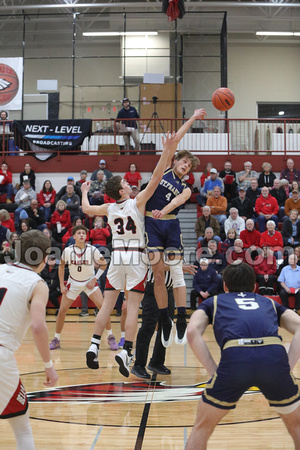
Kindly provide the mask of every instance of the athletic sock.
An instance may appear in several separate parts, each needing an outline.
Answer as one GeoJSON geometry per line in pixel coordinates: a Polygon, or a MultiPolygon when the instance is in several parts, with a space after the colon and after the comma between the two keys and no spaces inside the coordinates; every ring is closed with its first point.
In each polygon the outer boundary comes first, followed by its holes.
{"type": "Polygon", "coordinates": [[[59,341],[60,339],[61,333],[55,333],[55,339],[56,337],[59,341]]]}
{"type": "Polygon", "coordinates": [[[93,336],[91,340],[91,344],[95,344],[97,347],[98,350],[99,348],[99,347],[101,340],[101,336],[99,335],[93,334],[93,336]]]}
{"type": "Polygon", "coordinates": [[[112,329],[108,330],[106,330],[107,334],[107,338],[108,337],[113,334],[112,329]]]}
{"type": "Polygon", "coordinates": [[[177,314],[178,318],[179,316],[184,317],[186,313],[186,307],[178,307],[177,310],[177,314]]]}
{"type": "Polygon", "coordinates": [[[121,338],[125,338],[125,331],[121,331],[121,338]]]}
{"type": "Polygon", "coordinates": [[[123,347],[124,350],[126,350],[129,356],[133,356],[132,355],[133,342],[132,341],[128,341],[126,339],[123,347]]]}
{"type": "Polygon", "coordinates": [[[170,316],[169,314],[169,310],[167,306],[166,308],[164,308],[160,309],[160,311],[161,317],[163,322],[168,322],[170,316]]]}

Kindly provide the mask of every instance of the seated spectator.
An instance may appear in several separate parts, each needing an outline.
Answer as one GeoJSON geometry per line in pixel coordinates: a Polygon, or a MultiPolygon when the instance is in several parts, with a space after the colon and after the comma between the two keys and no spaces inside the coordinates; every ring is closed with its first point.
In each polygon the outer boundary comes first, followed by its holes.
{"type": "Polygon", "coordinates": [[[111,234],[110,229],[110,228],[106,226],[102,217],[96,217],[94,221],[94,227],[90,232],[91,245],[105,247],[107,246],[107,241],[111,234]]]}
{"type": "Polygon", "coordinates": [[[276,199],[270,195],[268,187],[264,186],[261,190],[261,196],[256,200],[255,206],[255,210],[257,214],[257,220],[260,232],[263,233],[266,228],[266,222],[269,220],[273,220],[277,227],[279,219],[277,215],[279,211],[279,207],[276,199]]]}
{"type": "Polygon", "coordinates": [[[263,248],[263,253],[257,257],[255,261],[253,266],[256,276],[256,280],[259,285],[259,291],[260,295],[274,295],[274,284],[276,280],[276,276],[275,276],[277,268],[276,259],[274,256],[274,253],[269,247],[265,246],[263,248]]]}
{"type": "Polygon", "coordinates": [[[4,161],[1,166],[0,173],[0,194],[1,194],[5,193],[7,197],[6,199],[6,203],[12,203],[12,195],[13,191],[12,178],[12,173],[8,170],[8,166],[4,161]]]}
{"type": "Polygon", "coordinates": [[[203,206],[202,211],[203,215],[197,218],[197,220],[195,224],[195,232],[197,236],[197,242],[201,242],[201,240],[203,240],[206,228],[210,226],[213,230],[213,236],[212,238],[218,240],[216,241],[221,241],[220,234],[220,225],[218,221],[215,217],[211,216],[211,211],[210,206],[207,205],[203,206]]]}
{"type": "Polygon", "coordinates": [[[93,229],[94,223],[95,216],[93,215],[88,214],[86,218],[85,218],[83,223],[85,227],[89,230],[93,229]]]}
{"type": "Polygon", "coordinates": [[[60,252],[62,248],[61,244],[58,244],[54,238],[53,239],[52,232],[47,228],[46,227],[43,231],[43,235],[44,233],[50,240],[50,246],[51,244],[50,250],[50,254],[54,254],[57,255],[57,259],[60,259],[60,252]]]}
{"type": "MultiPolygon", "coordinates": [[[[199,249],[199,248],[203,249],[199,252],[199,256],[203,250],[208,248],[208,242],[214,238],[214,235],[213,230],[211,227],[207,227],[205,230],[205,232],[203,237],[200,242],[199,240],[197,248],[199,249]]],[[[198,258],[199,260],[199,257],[198,258]]]]}
{"type": "Polygon", "coordinates": [[[272,172],[272,166],[269,162],[264,162],[262,165],[262,173],[259,175],[258,180],[258,186],[259,188],[263,188],[265,186],[269,188],[269,191],[273,186],[274,180],[276,179],[276,175],[272,172]]]}
{"type": "Polygon", "coordinates": [[[267,229],[265,232],[261,233],[260,242],[260,247],[266,246],[271,247],[271,249],[275,252],[281,252],[283,245],[283,241],[282,236],[280,232],[275,230],[275,223],[272,219],[267,222],[267,229]]]}
{"type": "Polygon", "coordinates": [[[234,263],[235,261],[239,260],[242,262],[248,262],[246,258],[246,252],[243,248],[243,241],[239,238],[235,240],[233,249],[228,249],[226,255],[227,263],[230,264],[234,263]]]}
{"type": "Polygon", "coordinates": [[[71,218],[70,213],[66,208],[66,204],[63,200],[59,200],[56,205],[56,209],[53,214],[51,218],[52,233],[54,238],[58,243],[62,243],[62,238],[71,226],[71,218]]]}
{"type": "Polygon", "coordinates": [[[279,222],[283,222],[285,203],[287,196],[285,190],[281,185],[280,180],[276,178],[273,183],[273,187],[270,191],[270,193],[277,201],[279,208],[278,216],[279,222]]]}
{"type": "Polygon", "coordinates": [[[25,208],[25,210],[28,216],[30,227],[33,229],[37,229],[41,231],[44,231],[42,230],[48,227],[45,223],[45,218],[44,213],[42,209],[38,207],[38,202],[36,199],[32,199],[29,207],[25,208]]]}
{"type": "Polygon", "coordinates": [[[288,258],[288,265],[283,268],[278,278],[278,282],[280,283],[281,287],[279,294],[283,305],[287,308],[290,308],[289,303],[289,296],[294,295],[295,297],[295,306],[294,311],[297,312],[300,308],[300,268],[297,264],[297,259],[296,255],[292,254],[288,258]]]}
{"type": "Polygon", "coordinates": [[[139,192],[140,192],[136,186],[132,186],[131,191],[130,198],[133,199],[137,196],[139,192]]]}
{"type": "Polygon", "coordinates": [[[255,210],[255,205],[257,198],[259,198],[261,194],[259,187],[258,189],[258,184],[257,180],[252,180],[250,184],[250,186],[246,191],[246,197],[250,200],[252,211],[253,209],[253,216],[255,219],[256,215],[255,210]]]}
{"type": "Polygon", "coordinates": [[[183,178],[184,183],[185,181],[186,186],[190,188],[192,193],[196,193],[199,192],[198,188],[193,186],[195,182],[195,180],[194,176],[192,172],[190,172],[185,176],[183,178]]]}
{"type": "Polygon", "coordinates": [[[39,194],[39,202],[44,213],[46,222],[49,222],[52,212],[53,214],[54,208],[54,204],[56,195],[56,191],[54,189],[50,180],[46,180],[43,184],[43,186],[39,194]]]}
{"type": "Polygon", "coordinates": [[[209,197],[213,195],[213,190],[215,186],[221,187],[220,188],[222,193],[224,190],[224,185],[222,180],[219,176],[218,178],[218,173],[216,169],[212,168],[210,171],[210,175],[206,180],[203,187],[200,192],[201,192],[201,194],[205,199],[205,200],[209,197]]]}
{"type": "Polygon", "coordinates": [[[290,193],[289,188],[288,180],[284,179],[280,179],[280,183],[281,187],[285,190],[287,198],[288,198],[290,193]]]}
{"type": "MultiPolygon", "coordinates": [[[[65,247],[75,244],[75,240],[72,232],[74,227],[79,225],[83,225],[83,222],[81,218],[79,217],[78,217],[74,219],[72,223],[72,227],[68,229],[67,233],[62,237],[62,241],[64,245],[65,243],[65,247]]],[[[90,234],[88,230],[87,232],[85,241],[88,242],[90,238],[90,234]]]]}
{"type": "Polygon", "coordinates": [[[252,180],[254,180],[258,181],[258,175],[256,171],[252,170],[252,162],[248,161],[244,163],[244,170],[238,173],[237,177],[238,179],[238,188],[243,187],[247,190],[250,186],[252,180]]]}
{"type": "Polygon", "coordinates": [[[49,289],[49,300],[53,305],[56,309],[55,315],[57,317],[60,306],[59,300],[58,299],[61,295],[60,287],[60,283],[58,273],[59,264],[56,263],[56,259],[55,254],[49,254],[47,258],[47,262],[44,268],[40,274],[41,278],[45,281],[49,289]]]}
{"type": "Polygon", "coordinates": [[[218,245],[216,241],[212,239],[208,243],[208,251],[204,254],[200,256],[206,258],[207,258],[209,262],[209,266],[216,271],[219,281],[218,290],[221,291],[223,290],[222,281],[222,273],[225,268],[227,265],[226,260],[224,256],[221,252],[218,251],[218,245]]]}
{"type": "Polygon", "coordinates": [[[26,163],[24,167],[24,171],[20,173],[20,185],[22,185],[24,180],[29,180],[30,182],[30,184],[33,190],[35,190],[35,182],[36,178],[35,173],[32,169],[30,164],[28,163],[26,163]]]}
{"type": "Polygon", "coordinates": [[[74,186],[72,185],[68,185],[66,189],[66,194],[62,196],[61,200],[62,200],[66,203],[66,207],[69,212],[70,212],[71,219],[73,222],[73,220],[81,215],[80,203],[80,199],[78,195],[74,192],[74,186]]]}
{"type": "Polygon", "coordinates": [[[21,235],[21,234],[30,230],[31,230],[31,228],[29,224],[29,219],[27,218],[23,219],[20,219],[20,224],[19,228],[20,230],[19,235],[21,235]]]}
{"type": "Polygon", "coordinates": [[[253,208],[251,204],[250,199],[246,196],[246,192],[245,188],[242,187],[238,189],[238,196],[232,199],[231,203],[231,207],[237,208],[240,217],[246,221],[249,218],[253,217],[253,208]]]}
{"type": "Polygon", "coordinates": [[[232,170],[232,165],[230,161],[226,161],[224,165],[224,170],[220,171],[219,176],[223,181],[224,185],[224,195],[229,203],[236,197],[237,191],[236,173],[232,170]]]}
{"type": "Polygon", "coordinates": [[[300,266],[300,246],[297,247],[293,248],[295,249],[290,248],[288,252],[285,252],[284,258],[283,260],[277,269],[276,276],[278,278],[283,268],[289,264],[288,259],[289,255],[292,254],[296,255],[297,259],[296,265],[300,266]]]}
{"type": "Polygon", "coordinates": [[[210,171],[212,167],[213,169],[213,163],[209,162],[208,162],[205,167],[203,173],[200,178],[200,188],[204,186],[205,181],[207,180],[210,175],[210,171]]]}
{"type": "Polygon", "coordinates": [[[211,209],[211,214],[217,219],[221,226],[222,227],[226,219],[227,199],[221,195],[221,189],[219,186],[215,186],[213,190],[213,195],[208,198],[207,200],[207,204],[211,209]]]}
{"type": "Polygon", "coordinates": [[[255,249],[260,247],[260,233],[255,228],[255,223],[253,219],[248,219],[245,224],[246,228],[246,229],[241,232],[240,237],[242,240],[244,245],[244,249],[248,249],[252,252],[256,250],[255,249]]]}
{"type": "Polygon", "coordinates": [[[7,228],[0,224],[0,245],[1,245],[3,241],[9,241],[10,235],[11,235],[11,231],[7,228]]]}
{"type": "Polygon", "coordinates": [[[300,237],[300,222],[298,219],[298,211],[294,209],[290,211],[289,215],[290,216],[283,221],[282,229],[281,234],[282,232],[283,244],[285,246],[290,246],[294,247],[299,245],[300,237]]]}
{"type": "Polygon", "coordinates": [[[15,258],[15,253],[10,244],[10,240],[4,240],[1,245],[0,250],[0,264],[2,264],[13,263],[15,258]]]}
{"type": "Polygon", "coordinates": [[[294,161],[290,158],[289,158],[286,163],[287,167],[281,171],[280,179],[285,179],[289,182],[288,183],[290,190],[292,186],[292,183],[294,180],[299,182],[300,180],[300,172],[299,170],[294,168],[294,161]]]}
{"type": "Polygon", "coordinates": [[[103,171],[107,181],[113,176],[112,172],[109,171],[106,167],[106,161],[103,159],[101,159],[99,163],[99,168],[94,171],[93,172],[91,176],[91,180],[94,181],[97,179],[97,173],[100,169],[101,170],[103,171]]]}
{"type": "Polygon", "coordinates": [[[137,168],[135,164],[133,163],[131,163],[129,167],[129,171],[125,173],[124,177],[124,181],[125,179],[131,187],[134,186],[136,186],[140,192],[141,186],[141,182],[142,178],[140,172],[137,171],[137,168]]]}
{"type": "Polygon", "coordinates": [[[82,170],[80,173],[80,178],[75,184],[75,186],[79,187],[81,189],[82,184],[87,181],[87,172],[86,170],[82,170]]]}
{"type": "Polygon", "coordinates": [[[292,197],[287,199],[285,202],[285,206],[284,210],[285,216],[289,216],[290,211],[294,209],[295,209],[299,212],[297,213],[300,214],[300,204],[299,191],[297,190],[293,190],[292,193],[292,197]]]}
{"type": "Polygon", "coordinates": [[[218,285],[219,283],[216,271],[209,267],[209,261],[205,258],[201,258],[199,263],[199,267],[196,273],[193,278],[193,289],[190,294],[190,299],[191,309],[195,310],[197,306],[196,303],[197,297],[199,297],[199,303],[211,296],[216,295],[218,291],[218,285]]]}
{"type": "Polygon", "coordinates": [[[90,205],[102,205],[104,202],[104,198],[106,182],[105,176],[103,171],[99,170],[97,173],[97,178],[96,180],[91,182],[90,188],[88,193],[90,205]]]}
{"type": "Polygon", "coordinates": [[[80,187],[75,185],[75,182],[74,177],[70,176],[67,179],[67,185],[63,186],[56,195],[55,200],[55,205],[57,204],[58,200],[62,199],[62,198],[67,192],[67,186],[72,185],[74,189],[74,191],[79,197],[81,202],[82,195],[80,187]]]}
{"type": "Polygon", "coordinates": [[[240,236],[240,232],[244,230],[245,228],[245,221],[243,218],[239,217],[238,210],[237,208],[231,207],[229,211],[230,214],[229,217],[225,220],[224,225],[224,230],[226,235],[229,229],[235,229],[238,237],[240,236]]]}
{"type": "Polygon", "coordinates": [[[235,229],[230,229],[227,231],[226,238],[221,244],[221,253],[225,255],[228,249],[229,248],[234,246],[234,243],[237,238],[238,238],[237,233],[235,229]]]}
{"type": "Polygon", "coordinates": [[[10,217],[10,215],[7,210],[3,209],[1,209],[0,212],[0,220],[1,224],[7,228],[12,232],[15,231],[15,227],[14,222],[10,217]]]}
{"type": "Polygon", "coordinates": [[[37,198],[37,194],[36,193],[32,188],[28,179],[23,181],[23,185],[21,188],[17,193],[14,200],[18,207],[14,212],[14,216],[15,226],[18,230],[20,214],[22,210],[30,206],[30,203],[32,199],[36,199],[37,198]]]}
{"type": "Polygon", "coordinates": [[[298,181],[293,181],[292,184],[289,195],[289,196],[287,197],[292,198],[292,191],[295,190],[299,192],[300,190],[298,181]]]}

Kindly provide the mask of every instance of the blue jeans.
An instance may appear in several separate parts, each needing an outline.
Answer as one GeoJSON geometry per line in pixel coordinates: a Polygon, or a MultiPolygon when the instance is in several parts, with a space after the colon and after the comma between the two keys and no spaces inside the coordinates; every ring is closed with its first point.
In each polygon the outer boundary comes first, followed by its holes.
{"type": "MultiPolygon", "coordinates": [[[[266,223],[267,221],[264,216],[260,215],[258,215],[257,220],[260,234],[261,233],[263,233],[266,229],[266,223]]],[[[271,219],[269,220],[273,220],[275,223],[277,228],[279,220],[277,216],[276,215],[272,215],[271,219]]]]}
{"type": "Polygon", "coordinates": [[[11,199],[13,190],[13,185],[10,183],[6,185],[0,185],[0,193],[6,193],[7,195],[7,199],[11,199]]]}
{"type": "Polygon", "coordinates": [[[43,210],[45,218],[45,221],[48,222],[50,221],[52,210],[51,211],[51,206],[49,207],[41,207],[41,210],[43,210]]]}

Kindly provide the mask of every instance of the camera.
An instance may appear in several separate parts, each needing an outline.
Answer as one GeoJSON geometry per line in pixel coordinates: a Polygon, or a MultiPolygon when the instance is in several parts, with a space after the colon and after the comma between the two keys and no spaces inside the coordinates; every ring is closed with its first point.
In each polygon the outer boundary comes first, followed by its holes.
{"type": "Polygon", "coordinates": [[[153,96],[152,98],[153,102],[153,104],[156,104],[158,99],[158,97],[157,96],[153,96]]]}

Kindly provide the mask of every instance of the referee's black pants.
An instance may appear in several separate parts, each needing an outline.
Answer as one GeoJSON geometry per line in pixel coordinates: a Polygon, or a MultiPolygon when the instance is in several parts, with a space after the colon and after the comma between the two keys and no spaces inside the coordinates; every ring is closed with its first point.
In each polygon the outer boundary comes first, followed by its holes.
{"type": "MultiPolygon", "coordinates": [[[[147,363],[150,342],[156,328],[156,324],[158,323],[158,327],[152,356],[150,364],[157,365],[164,364],[166,349],[161,342],[161,325],[160,314],[154,294],[154,285],[151,283],[147,283],[142,303],[142,323],[137,336],[135,360],[135,364],[145,367],[147,363]]],[[[168,305],[171,317],[174,318],[174,305],[173,288],[167,289],[168,295],[168,305]]]]}

